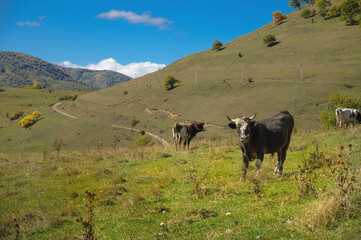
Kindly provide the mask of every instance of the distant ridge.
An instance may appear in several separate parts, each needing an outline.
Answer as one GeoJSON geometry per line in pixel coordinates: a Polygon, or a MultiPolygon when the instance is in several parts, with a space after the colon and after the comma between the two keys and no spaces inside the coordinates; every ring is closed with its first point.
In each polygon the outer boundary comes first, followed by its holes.
{"type": "Polygon", "coordinates": [[[32,85],[34,81],[38,82],[43,88],[48,88],[62,90],[96,90],[112,86],[121,82],[130,80],[131,78],[123,74],[107,70],[99,71],[84,69],[75,69],[62,67],[45,61],[39,58],[22,53],[6,51],[0,51],[0,85],[15,87],[21,87],[21,85],[32,85]]]}
{"type": "Polygon", "coordinates": [[[108,70],[92,70],[80,68],[69,68],[60,66],[56,66],[59,68],[64,72],[72,77],[78,82],[90,85],[99,89],[108,88],[106,87],[111,87],[118,83],[131,80],[132,78],[128,76],[114,71],[108,70]]]}

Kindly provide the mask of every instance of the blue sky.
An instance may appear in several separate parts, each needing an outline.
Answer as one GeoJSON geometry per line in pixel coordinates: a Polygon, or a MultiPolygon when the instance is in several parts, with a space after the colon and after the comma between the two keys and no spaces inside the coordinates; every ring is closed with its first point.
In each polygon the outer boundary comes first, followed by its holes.
{"type": "Polygon", "coordinates": [[[190,54],[211,48],[213,41],[217,39],[224,43],[255,30],[272,21],[272,13],[277,10],[287,14],[293,10],[288,5],[288,0],[260,1],[252,1],[236,0],[232,1],[194,0],[163,1],[127,0],[104,0],[100,1],[66,0],[0,0],[0,50],[22,52],[45,60],[52,63],[59,63],[73,67],[85,67],[93,69],[106,68],[125,73],[132,76],[139,76],[170,64],[175,61],[190,54]]]}

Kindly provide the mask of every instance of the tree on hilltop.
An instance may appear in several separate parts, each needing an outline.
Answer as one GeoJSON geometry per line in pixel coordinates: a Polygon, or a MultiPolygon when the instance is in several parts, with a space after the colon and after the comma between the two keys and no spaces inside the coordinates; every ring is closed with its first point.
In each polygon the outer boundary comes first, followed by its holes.
{"type": "Polygon", "coordinates": [[[298,0],[289,0],[289,6],[292,8],[296,8],[300,9],[301,5],[300,1],[298,0]]]}
{"type": "Polygon", "coordinates": [[[217,51],[221,50],[222,46],[223,48],[223,43],[221,41],[217,40],[216,39],[212,45],[212,50],[217,50],[217,51]]]}
{"type": "Polygon", "coordinates": [[[283,14],[282,13],[281,11],[277,11],[272,14],[273,18],[273,21],[275,24],[279,24],[286,19],[287,19],[287,16],[283,14]]]}
{"type": "Polygon", "coordinates": [[[178,83],[182,82],[181,81],[177,79],[173,76],[172,75],[168,75],[163,84],[163,87],[167,89],[165,90],[170,90],[174,88],[174,84],[178,83]]]}
{"type": "Polygon", "coordinates": [[[289,6],[292,8],[296,8],[300,9],[301,7],[302,6],[310,3],[313,4],[315,3],[315,0],[289,0],[289,6]]]}

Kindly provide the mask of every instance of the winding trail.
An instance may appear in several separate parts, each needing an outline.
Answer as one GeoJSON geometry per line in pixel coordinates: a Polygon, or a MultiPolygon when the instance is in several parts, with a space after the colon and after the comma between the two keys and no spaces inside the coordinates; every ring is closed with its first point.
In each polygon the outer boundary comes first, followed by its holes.
{"type": "MultiPolygon", "coordinates": [[[[51,107],[54,111],[67,117],[69,117],[75,119],[80,119],[77,117],[73,116],[58,109],[57,107],[61,105],[62,103],[63,102],[60,102],[53,104],[51,107]]],[[[145,135],[146,134],[152,137],[161,143],[166,146],[170,146],[169,142],[166,141],[166,140],[155,134],[148,132],[145,131],[145,135]]],[[[141,130],[127,127],[117,125],[113,125],[105,124],[105,125],[121,129],[123,129],[137,132],[141,132],[141,130]]]]}

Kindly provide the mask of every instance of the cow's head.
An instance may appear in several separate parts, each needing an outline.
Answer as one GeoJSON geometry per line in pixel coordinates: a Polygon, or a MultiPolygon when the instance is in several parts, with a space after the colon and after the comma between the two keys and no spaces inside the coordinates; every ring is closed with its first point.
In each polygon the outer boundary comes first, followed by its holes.
{"type": "Polygon", "coordinates": [[[232,119],[227,116],[227,118],[231,121],[228,125],[230,128],[238,130],[237,131],[239,136],[239,140],[243,143],[247,143],[250,139],[250,130],[253,126],[254,124],[255,123],[250,120],[253,120],[256,116],[256,114],[255,114],[251,117],[242,117],[234,119],[232,119]]]}
{"type": "Polygon", "coordinates": [[[205,123],[195,121],[193,124],[196,130],[199,132],[205,131],[204,126],[203,128],[204,124],[205,123]]]}

